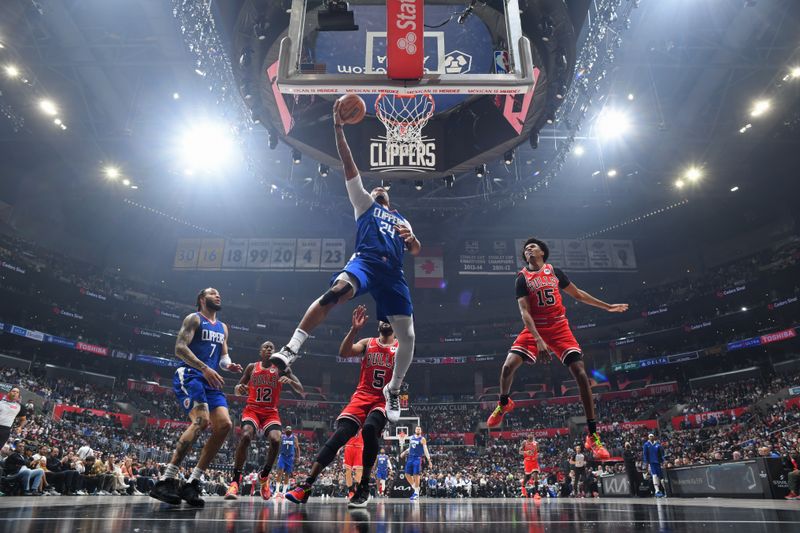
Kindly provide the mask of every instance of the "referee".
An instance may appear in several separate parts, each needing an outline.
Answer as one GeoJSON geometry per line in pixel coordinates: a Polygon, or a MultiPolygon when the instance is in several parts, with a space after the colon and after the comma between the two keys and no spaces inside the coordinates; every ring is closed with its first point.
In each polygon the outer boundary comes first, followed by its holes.
{"type": "Polygon", "coordinates": [[[8,393],[5,398],[0,399],[0,448],[6,443],[10,435],[12,426],[16,418],[19,418],[19,425],[18,430],[21,430],[27,422],[27,414],[25,408],[19,403],[20,393],[19,388],[13,387],[8,393]]]}

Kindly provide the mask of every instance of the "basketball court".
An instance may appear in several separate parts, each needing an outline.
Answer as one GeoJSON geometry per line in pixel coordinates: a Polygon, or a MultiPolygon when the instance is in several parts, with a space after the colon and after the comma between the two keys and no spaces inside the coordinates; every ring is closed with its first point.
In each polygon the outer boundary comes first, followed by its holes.
{"type": "Polygon", "coordinates": [[[3,530],[31,533],[78,531],[86,532],[119,531],[152,532],[183,531],[199,533],[214,531],[246,532],[293,531],[332,532],[405,531],[574,531],[589,528],[600,531],[741,531],[782,532],[793,531],[800,527],[800,506],[795,502],[758,500],[696,499],[635,500],[629,499],[562,499],[535,501],[515,499],[423,499],[417,502],[400,499],[374,499],[367,509],[348,509],[346,499],[338,498],[322,500],[313,497],[306,505],[298,506],[284,500],[264,502],[257,498],[245,497],[237,501],[225,501],[220,497],[209,497],[205,509],[175,508],[160,504],[145,496],[123,498],[77,497],[0,499],[0,523],[3,530]]]}

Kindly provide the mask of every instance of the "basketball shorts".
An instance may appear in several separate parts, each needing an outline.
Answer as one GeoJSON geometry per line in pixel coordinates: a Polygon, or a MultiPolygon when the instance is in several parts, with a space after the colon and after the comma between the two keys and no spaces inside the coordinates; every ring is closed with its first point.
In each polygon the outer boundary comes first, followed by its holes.
{"type": "Polygon", "coordinates": [[[337,418],[337,420],[344,418],[352,420],[361,427],[370,413],[377,410],[386,417],[385,404],[385,399],[382,394],[378,395],[373,395],[360,392],[356,392],[351,397],[350,401],[337,418]]]}
{"type": "Polygon", "coordinates": [[[292,456],[279,455],[278,459],[277,468],[287,474],[291,474],[293,471],[294,461],[294,457],[292,456]]]}
{"type": "Polygon", "coordinates": [[[408,457],[405,466],[405,473],[411,475],[419,475],[421,471],[421,457],[408,457]]]}
{"type": "Polygon", "coordinates": [[[397,315],[412,316],[413,312],[410,291],[401,267],[394,268],[377,259],[368,258],[362,255],[355,254],[345,266],[342,272],[335,274],[331,281],[332,285],[344,272],[354,278],[358,285],[355,297],[369,292],[376,303],[376,313],[378,320],[387,321],[389,316],[397,315]]]}
{"type": "Polygon", "coordinates": [[[656,476],[660,477],[658,478],[663,478],[663,474],[662,470],[661,465],[660,463],[649,463],[649,468],[651,475],[656,476]]]}
{"type": "Polygon", "coordinates": [[[251,405],[247,405],[242,413],[241,422],[242,425],[248,424],[254,427],[257,433],[266,433],[272,429],[281,430],[281,421],[277,409],[271,408],[261,408],[251,405]]]}
{"type": "Polygon", "coordinates": [[[202,374],[195,370],[185,367],[179,367],[175,373],[173,381],[173,388],[176,398],[187,414],[198,404],[207,404],[209,412],[219,407],[228,407],[227,401],[223,392],[210,386],[206,381],[202,374]]]}
{"type": "MultiPolygon", "coordinates": [[[[546,344],[562,363],[569,364],[575,360],[580,360],[581,356],[577,359],[565,360],[570,352],[582,353],[581,349],[570,328],[567,320],[561,320],[552,324],[544,325],[536,325],[537,330],[546,344]]],[[[535,339],[526,327],[516,338],[509,351],[520,356],[528,363],[533,364],[537,361],[538,350],[535,339]]]]}
{"type": "Polygon", "coordinates": [[[379,480],[384,480],[384,481],[388,479],[388,470],[378,470],[376,473],[376,478],[379,480]]]}
{"type": "Polygon", "coordinates": [[[349,467],[352,469],[357,468],[361,468],[363,465],[362,459],[363,457],[363,447],[345,446],[344,453],[344,466],[349,467]]]}
{"type": "Polygon", "coordinates": [[[534,472],[540,472],[540,466],[537,459],[529,460],[526,459],[524,462],[524,469],[526,476],[534,472]]]}

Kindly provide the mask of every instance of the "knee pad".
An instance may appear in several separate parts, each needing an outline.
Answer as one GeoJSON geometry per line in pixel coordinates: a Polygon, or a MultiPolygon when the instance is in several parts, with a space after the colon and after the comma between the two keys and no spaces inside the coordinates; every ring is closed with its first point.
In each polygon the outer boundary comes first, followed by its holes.
{"type": "Polygon", "coordinates": [[[332,303],[334,304],[338,303],[339,299],[353,289],[349,283],[343,287],[339,289],[331,288],[324,293],[320,299],[320,304],[324,306],[332,303]]]}

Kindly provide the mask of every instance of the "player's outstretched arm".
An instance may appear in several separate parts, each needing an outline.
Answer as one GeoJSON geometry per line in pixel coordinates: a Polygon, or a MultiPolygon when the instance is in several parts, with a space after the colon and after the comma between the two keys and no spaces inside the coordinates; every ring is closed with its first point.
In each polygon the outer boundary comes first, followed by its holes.
{"type": "Polygon", "coordinates": [[[628,310],[628,303],[618,304],[610,304],[598,299],[587,292],[578,288],[574,283],[570,283],[568,286],[562,289],[566,293],[578,301],[610,312],[623,312],[628,310]]]}
{"type": "Polygon", "coordinates": [[[426,437],[421,439],[421,443],[423,447],[424,454],[428,462],[428,467],[432,466],[432,463],[429,451],[427,445],[426,437]]]}
{"type": "Polygon", "coordinates": [[[354,208],[356,219],[364,213],[373,205],[374,200],[370,194],[364,189],[359,172],[352,157],[352,154],[344,133],[344,125],[339,115],[338,110],[340,104],[338,99],[334,105],[333,117],[337,149],[343,165],[346,182],[346,187],[350,201],[354,208]]]}
{"type": "Polygon", "coordinates": [[[519,453],[524,456],[525,454],[524,445],[525,447],[525,443],[524,440],[520,446],[519,453]]]}
{"type": "Polygon", "coordinates": [[[255,365],[255,363],[250,363],[246,367],[242,376],[237,384],[234,389],[235,394],[239,396],[243,396],[247,395],[248,391],[248,385],[252,375],[255,365]]]}
{"type": "Polygon", "coordinates": [[[222,350],[222,355],[220,359],[220,368],[233,373],[240,373],[244,370],[241,365],[237,363],[233,363],[229,355],[227,340],[228,338],[228,329],[227,325],[223,323],[223,326],[225,333],[222,350]]]}
{"type": "Polygon", "coordinates": [[[287,369],[284,374],[280,379],[280,383],[289,385],[293,390],[299,394],[304,394],[304,388],[298,377],[292,373],[290,369],[287,369]]]}
{"type": "Polygon", "coordinates": [[[369,339],[362,339],[355,343],[354,340],[360,330],[365,324],[368,318],[366,314],[366,306],[360,305],[353,311],[351,328],[339,347],[339,357],[351,357],[365,353],[369,339]]]}

